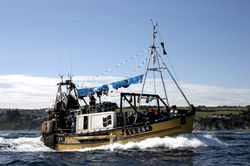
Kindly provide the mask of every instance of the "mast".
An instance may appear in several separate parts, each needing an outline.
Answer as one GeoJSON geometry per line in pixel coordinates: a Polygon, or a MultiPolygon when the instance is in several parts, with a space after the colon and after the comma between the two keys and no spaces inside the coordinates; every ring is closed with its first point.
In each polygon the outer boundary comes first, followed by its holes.
{"type": "MultiPolygon", "coordinates": [[[[168,73],[180,92],[190,107],[190,103],[186,97],[184,93],[168,68],[166,64],[161,56],[157,50],[156,43],[156,36],[159,30],[158,29],[158,25],[156,21],[154,24],[153,20],[151,20],[153,28],[153,39],[151,47],[150,45],[151,50],[149,55],[147,65],[146,64],[144,75],[142,88],[141,93],[139,99],[138,110],[139,110],[141,103],[141,99],[143,92],[144,94],[145,85],[148,75],[149,72],[153,72],[154,86],[154,91],[156,94],[156,86],[155,79],[156,79],[155,75],[157,72],[160,76],[161,82],[162,84],[165,97],[164,99],[166,100],[168,106],[169,106],[169,102],[167,94],[164,80],[162,71],[167,70],[168,73]],[[150,65],[152,66],[154,67],[150,67],[150,65]]],[[[160,43],[163,49],[163,54],[165,55],[167,54],[164,47],[164,43],[162,42],[160,43]]]]}
{"type": "Polygon", "coordinates": [[[155,95],[156,93],[156,84],[155,80],[156,78],[155,76],[156,72],[160,73],[160,76],[164,92],[166,101],[168,106],[169,106],[169,103],[166,90],[163,76],[162,71],[163,68],[160,63],[159,58],[160,60],[159,56],[160,56],[156,49],[156,40],[157,28],[158,24],[153,22],[153,20],[151,20],[153,27],[153,39],[151,47],[150,45],[151,50],[149,56],[146,68],[145,69],[143,83],[141,93],[139,100],[138,109],[139,109],[141,102],[141,96],[144,92],[145,85],[148,74],[148,73],[152,71],[153,72],[154,90],[155,95]],[[150,64],[154,66],[152,67],[150,67],[150,64]]]}

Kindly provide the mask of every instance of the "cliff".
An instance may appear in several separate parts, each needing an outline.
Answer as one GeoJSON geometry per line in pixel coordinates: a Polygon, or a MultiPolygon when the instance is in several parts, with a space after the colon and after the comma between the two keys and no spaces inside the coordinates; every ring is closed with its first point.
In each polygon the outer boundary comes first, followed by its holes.
{"type": "Polygon", "coordinates": [[[224,116],[203,117],[195,118],[194,127],[194,129],[199,130],[235,130],[250,129],[250,113],[249,111],[248,115],[234,115],[228,116],[222,115],[224,116]]]}
{"type": "Polygon", "coordinates": [[[228,107],[224,106],[224,107],[211,107],[205,108],[207,107],[198,108],[194,123],[194,129],[199,130],[235,130],[250,129],[250,106],[244,107],[228,107]]]}
{"type": "Polygon", "coordinates": [[[0,130],[40,130],[41,126],[41,125],[47,118],[47,116],[46,109],[0,109],[0,130]]]}

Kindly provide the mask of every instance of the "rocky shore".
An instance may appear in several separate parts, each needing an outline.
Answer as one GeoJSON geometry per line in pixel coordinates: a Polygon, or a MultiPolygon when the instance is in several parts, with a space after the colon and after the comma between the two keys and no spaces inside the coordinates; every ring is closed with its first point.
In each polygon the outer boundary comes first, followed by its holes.
{"type": "Polygon", "coordinates": [[[197,130],[249,130],[250,128],[250,114],[246,115],[232,115],[228,116],[222,115],[224,116],[203,117],[195,118],[194,125],[194,129],[197,130]]]}
{"type": "Polygon", "coordinates": [[[249,130],[250,128],[250,106],[242,107],[229,107],[223,106],[225,107],[215,107],[211,108],[203,107],[198,108],[195,119],[194,124],[194,129],[199,130],[249,130]]]}

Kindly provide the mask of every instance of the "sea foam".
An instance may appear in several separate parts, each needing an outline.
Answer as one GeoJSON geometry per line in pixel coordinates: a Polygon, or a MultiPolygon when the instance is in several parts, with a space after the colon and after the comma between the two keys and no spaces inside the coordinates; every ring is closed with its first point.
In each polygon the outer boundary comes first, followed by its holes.
{"type": "MultiPolygon", "coordinates": [[[[82,152],[89,151],[102,150],[106,151],[125,150],[129,150],[136,149],[145,151],[146,150],[154,148],[178,149],[186,149],[203,147],[212,146],[221,146],[226,145],[222,142],[212,134],[186,134],[182,135],[173,137],[155,138],[150,138],[140,142],[131,142],[124,144],[116,143],[108,145],[98,147],[94,148],[86,148],[78,150],[70,150],[73,151],[77,151],[82,152]]],[[[40,141],[40,137],[33,138],[25,137],[14,138],[8,139],[9,138],[0,137],[0,151],[4,151],[27,152],[55,152],[47,147],[40,141]]]]}
{"type": "Polygon", "coordinates": [[[225,144],[220,141],[220,140],[213,135],[206,134],[198,135],[191,134],[187,134],[185,135],[173,137],[168,137],[160,138],[158,137],[154,138],[150,138],[140,142],[131,142],[124,144],[116,143],[108,145],[98,147],[94,148],[86,148],[75,151],[84,151],[103,150],[113,151],[116,150],[121,150],[138,149],[146,151],[144,150],[155,148],[178,149],[186,149],[203,147],[212,146],[220,146],[225,144]]]}
{"type": "Polygon", "coordinates": [[[1,137],[0,138],[0,151],[6,151],[23,152],[28,152],[45,151],[52,151],[52,150],[44,145],[40,140],[41,137],[32,138],[26,137],[21,137],[13,139],[14,138],[9,139],[1,137]]]}

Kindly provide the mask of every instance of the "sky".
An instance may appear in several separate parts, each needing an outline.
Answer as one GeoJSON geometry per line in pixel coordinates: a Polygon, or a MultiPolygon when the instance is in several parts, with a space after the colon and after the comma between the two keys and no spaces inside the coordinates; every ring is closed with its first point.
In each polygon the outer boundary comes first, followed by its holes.
{"type": "MultiPolygon", "coordinates": [[[[56,83],[60,80],[58,75],[72,73],[79,84],[94,85],[96,80],[104,82],[111,81],[134,74],[140,74],[141,70],[135,73],[136,70],[148,55],[150,46],[152,42],[152,28],[151,19],[157,20],[160,32],[160,40],[164,41],[169,55],[163,57],[171,63],[179,81],[193,104],[200,105],[250,105],[250,99],[250,55],[250,1],[246,0],[175,0],[128,0],[124,1],[118,0],[82,0],[69,1],[63,0],[40,0],[36,1],[0,0],[0,107],[10,108],[38,108],[51,106],[56,90],[56,83]],[[86,80],[76,78],[91,78],[91,84],[85,84],[86,80]]],[[[169,88],[173,87],[169,83],[169,88]]]]}

